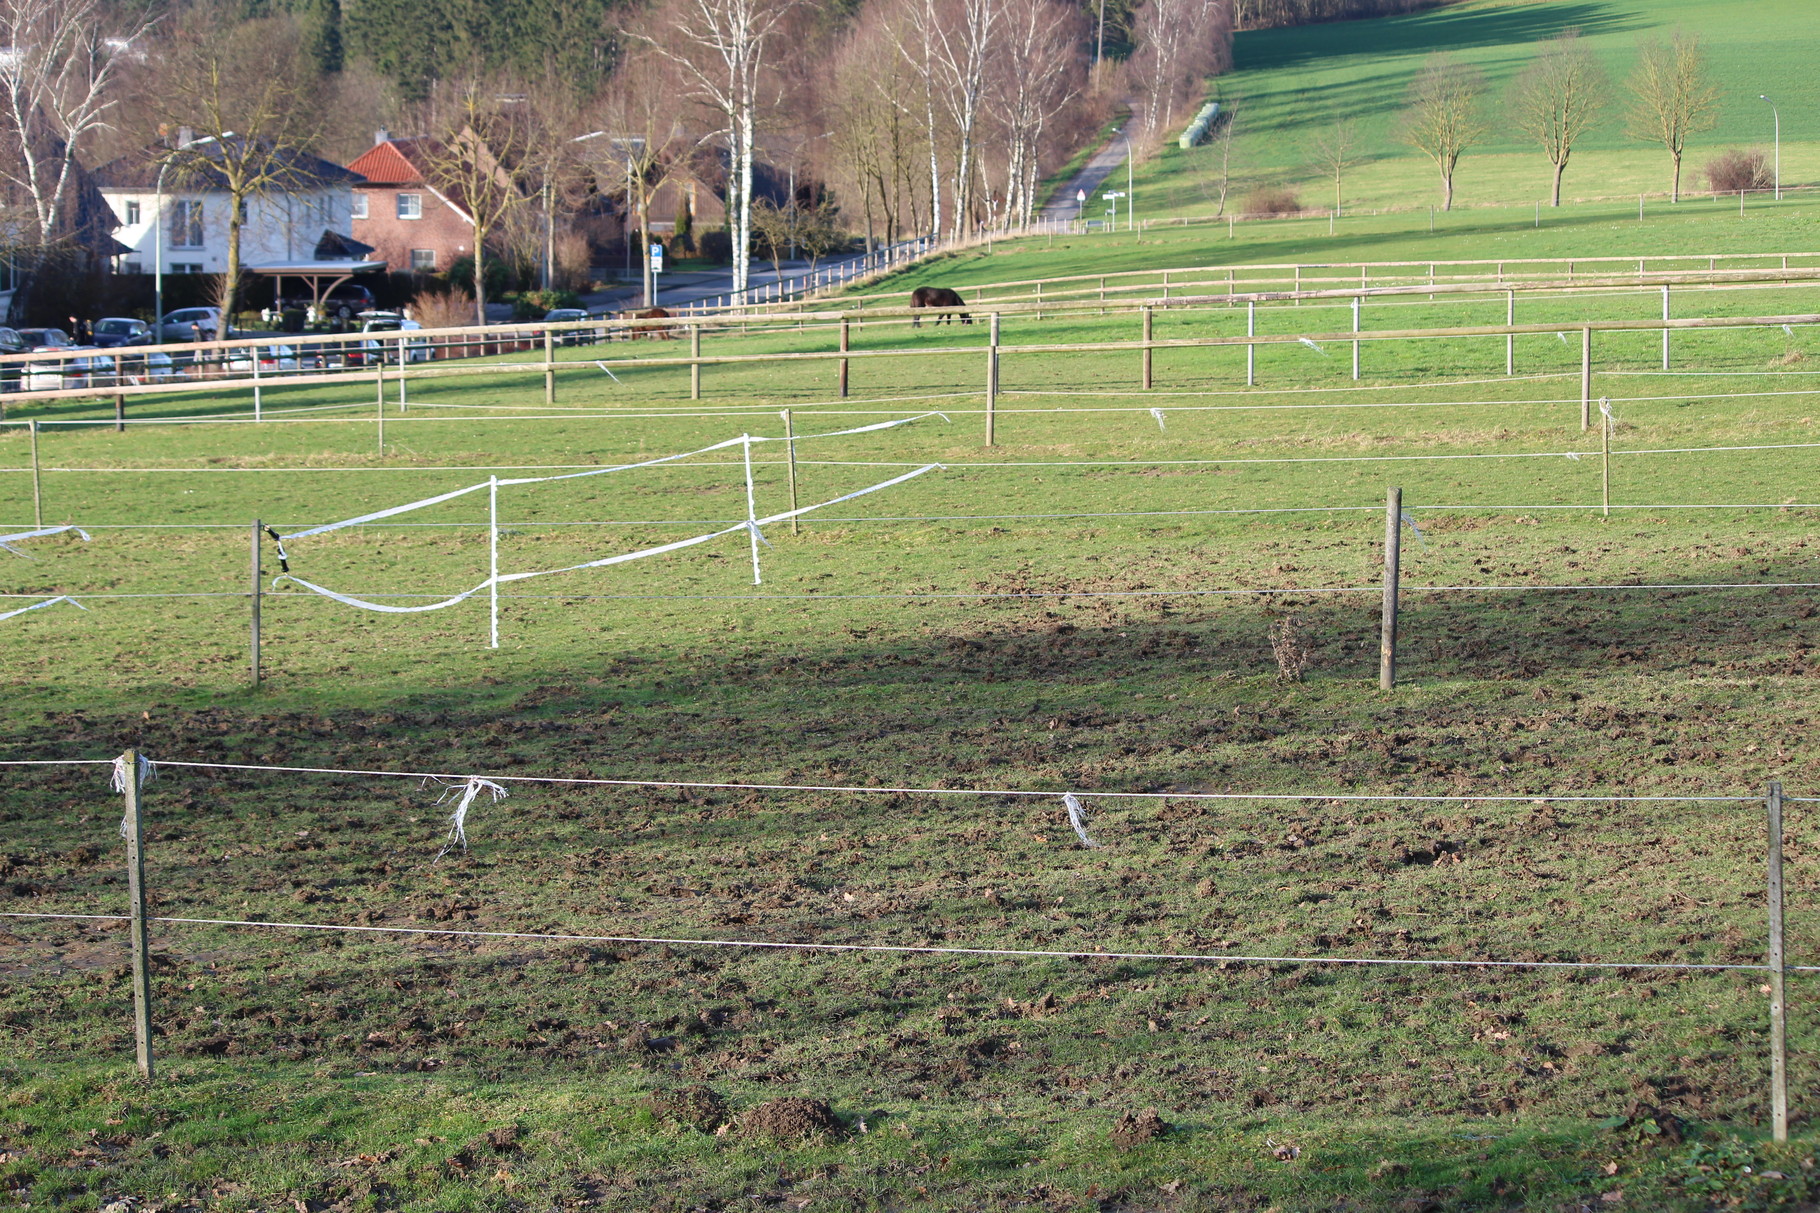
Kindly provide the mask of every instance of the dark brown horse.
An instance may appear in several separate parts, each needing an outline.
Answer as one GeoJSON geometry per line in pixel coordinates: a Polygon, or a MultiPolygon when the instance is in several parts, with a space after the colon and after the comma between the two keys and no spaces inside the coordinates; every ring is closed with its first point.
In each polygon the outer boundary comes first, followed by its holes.
{"type": "MultiPolygon", "coordinates": [[[[665,339],[675,339],[674,326],[662,325],[639,325],[631,327],[630,339],[645,337],[665,339]]],[[[673,318],[673,313],[662,307],[654,307],[646,310],[631,313],[628,318],[634,320],[643,321],[673,318]]]]}
{"type": "MultiPolygon", "coordinates": [[[[951,289],[938,287],[919,287],[913,291],[910,306],[914,309],[932,308],[943,309],[934,322],[938,324],[950,321],[957,310],[966,305],[960,294],[951,289]]],[[[960,310],[959,314],[962,324],[972,324],[970,314],[960,310]]],[[[920,317],[912,317],[913,327],[920,327],[920,317]]]]}

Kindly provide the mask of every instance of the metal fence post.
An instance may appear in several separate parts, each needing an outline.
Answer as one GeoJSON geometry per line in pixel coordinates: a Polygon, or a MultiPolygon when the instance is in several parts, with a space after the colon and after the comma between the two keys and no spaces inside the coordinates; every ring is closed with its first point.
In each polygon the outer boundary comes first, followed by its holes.
{"type": "MultiPolygon", "coordinates": [[[[1248,342],[1246,346],[1246,387],[1255,386],[1255,343],[1248,342]]],[[[1253,338],[1256,334],[1255,322],[1256,318],[1256,300],[1248,300],[1247,307],[1247,336],[1253,338]]]]}
{"type": "Polygon", "coordinates": [[[1142,388],[1149,391],[1153,385],[1153,350],[1151,345],[1153,336],[1153,309],[1147,305],[1141,308],[1142,361],[1142,388]]]}
{"type": "Polygon", "coordinates": [[[985,446],[995,446],[996,405],[999,386],[999,363],[998,350],[1000,334],[1000,314],[994,311],[990,316],[990,323],[987,370],[985,446]]]}
{"type": "Polygon", "coordinates": [[[126,841],[130,910],[129,926],[134,1004],[134,1022],[137,1065],[142,1079],[149,1083],[155,1078],[150,1015],[151,992],[143,854],[143,835],[140,807],[140,755],[138,749],[128,749],[119,762],[124,803],[122,833],[126,841]]]}
{"type": "MultiPolygon", "coordinates": [[[[1358,381],[1360,377],[1360,355],[1361,343],[1356,337],[1352,343],[1352,360],[1351,377],[1353,381],[1358,381]]],[[[1352,330],[1356,335],[1361,329],[1361,316],[1362,296],[1355,295],[1352,301],[1352,330]]]]}
{"type": "Polygon", "coordinates": [[[1384,576],[1381,620],[1379,681],[1381,689],[1393,689],[1396,682],[1396,650],[1397,644],[1400,577],[1401,488],[1392,488],[1388,490],[1384,552],[1384,576]]]}
{"type": "MultiPolygon", "coordinates": [[[[1670,328],[1664,327],[1661,334],[1661,369],[1667,372],[1670,368],[1670,328]]],[[[1662,304],[1662,318],[1666,323],[1670,318],[1670,287],[1666,283],[1661,286],[1662,304]]]]}
{"type": "Polygon", "coordinates": [[[1609,517],[1610,497],[1611,444],[1613,419],[1607,398],[1601,398],[1599,404],[1601,415],[1602,453],[1602,516],[1609,517]]]}
{"type": "Polygon", "coordinates": [[[32,481],[35,527],[43,528],[43,520],[41,478],[41,470],[39,452],[39,421],[35,419],[28,422],[32,471],[32,481]]]}
{"type": "Polygon", "coordinates": [[[261,681],[261,617],[262,595],[261,542],[263,528],[260,519],[254,519],[251,528],[250,560],[251,582],[250,650],[250,681],[256,689],[261,681]]]}
{"type": "MultiPolygon", "coordinates": [[[[1515,333],[1508,333],[1506,337],[1506,376],[1514,376],[1514,345],[1515,333]]],[[[1506,326],[1514,326],[1515,320],[1515,290],[1508,290],[1507,295],[1506,326]]]]}
{"type": "Polygon", "coordinates": [[[1780,1143],[1788,1141],[1788,1113],[1785,987],[1786,963],[1784,948],[1782,846],[1783,787],[1778,780],[1768,785],[1768,859],[1767,868],[1769,947],[1771,1098],[1773,1140],[1780,1143]]]}

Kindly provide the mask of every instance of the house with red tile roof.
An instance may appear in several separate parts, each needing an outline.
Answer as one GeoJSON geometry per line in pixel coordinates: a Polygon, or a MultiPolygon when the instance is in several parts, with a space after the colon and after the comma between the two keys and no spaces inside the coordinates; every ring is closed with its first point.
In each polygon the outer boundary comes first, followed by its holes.
{"type": "Polygon", "coordinates": [[[353,188],[353,238],[374,248],[374,257],[387,261],[389,270],[425,273],[447,271],[456,260],[473,254],[474,222],[459,201],[430,184],[429,164],[437,152],[437,144],[426,137],[394,138],[382,130],[377,135],[374,146],[348,165],[349,171],[365,179],[353,188]]]}

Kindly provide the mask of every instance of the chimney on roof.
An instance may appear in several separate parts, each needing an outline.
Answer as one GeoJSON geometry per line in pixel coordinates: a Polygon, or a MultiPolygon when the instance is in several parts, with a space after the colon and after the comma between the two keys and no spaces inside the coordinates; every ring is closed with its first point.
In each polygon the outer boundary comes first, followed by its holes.
{"type": "Polygon", "coordinates": [[[389,131],[382,127],[375,131],[374,142],[375,146],[383,144],[389,141],[391,137],[389,131]]]}
{"type": "Polygon", "coordinates": [[[187,147],[194,142],[194,136],[193,129],[187,126],[179,126],[177,133],[177,145],[179,149],[187,147]]]}

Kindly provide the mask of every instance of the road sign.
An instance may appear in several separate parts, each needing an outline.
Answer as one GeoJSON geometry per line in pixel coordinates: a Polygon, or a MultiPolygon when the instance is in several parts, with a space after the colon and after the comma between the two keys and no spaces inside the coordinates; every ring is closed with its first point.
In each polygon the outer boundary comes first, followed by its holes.
{"type": "Polygon", "coordinates": [[[664,245],[654,242],[649,245],[651,268],[654,273],[663,271],[664,245]]]}
{"type": "Polygon", "coordinates": [[[1084,189],[1079,189],[1077,192],[1077,202],[1082,203],[1086,200],[1087,194],[1084,189]]]}

